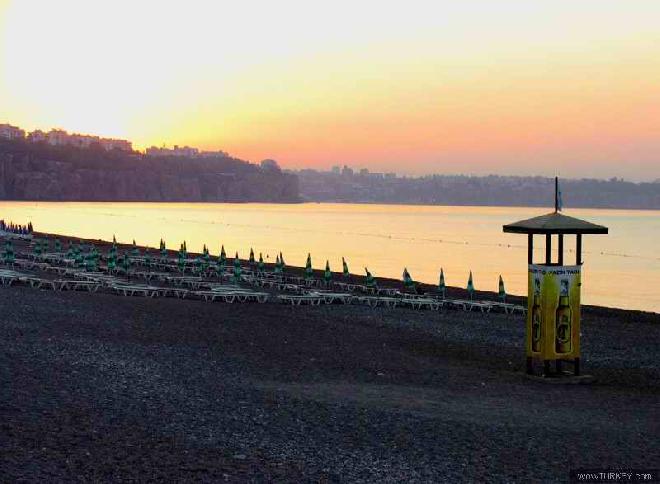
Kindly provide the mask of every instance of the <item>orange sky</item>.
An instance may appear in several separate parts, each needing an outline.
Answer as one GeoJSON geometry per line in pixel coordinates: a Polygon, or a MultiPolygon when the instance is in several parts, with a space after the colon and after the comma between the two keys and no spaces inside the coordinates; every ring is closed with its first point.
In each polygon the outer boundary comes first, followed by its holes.
{"type": "Polygon", "coordinates": [[[132,139],[137,146],[185,144],[222,149],[244,159],[276,158],[284,167],[328,167],[337,164],[410,174],[442,172],[471,173],[532,174],[660,179],[660,1],[543,1],[387,2],[231,1],[144,2],[0,0],[0,120],[32,129],[58,126],[69,130],[132,139]]]}

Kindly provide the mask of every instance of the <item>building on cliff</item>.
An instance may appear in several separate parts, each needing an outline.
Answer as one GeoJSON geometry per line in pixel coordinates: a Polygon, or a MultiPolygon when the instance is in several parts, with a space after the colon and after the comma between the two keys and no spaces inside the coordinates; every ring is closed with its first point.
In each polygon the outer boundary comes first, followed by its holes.
{"type": "Polygon", "coordinates": [[[110,138],[102,138],[98,136],[86,135],[74,133],[70,134],[64,130],[60,129],[53,129],[48,132],[37,130],[30,132],[27,137],[28,141],[33,142],[44,142],[52,146],[72,146],[80,148],[88,148],[94,144],[98,144],[107,151],[116,149],[128,152],[132,152],[132,144],[130,141],[110,138]]]}
{"type": "Polygon", "coordinates": [[[174,147],[170,149],[165,147],[160,148],[153,146],[146,149],[146,156],[165,156],[188,157],[195,157],[199,154],[199,150],[188,146],[180,147],[178,145],[174,145],[174,147]]]}
{"type": "Polygon", "coordinates": [[[24,139],[26,135],[24,130],[12,125],[8,124],[0,124],[0,139],[5,139],[9,140],[18,139],[24,139]]]}

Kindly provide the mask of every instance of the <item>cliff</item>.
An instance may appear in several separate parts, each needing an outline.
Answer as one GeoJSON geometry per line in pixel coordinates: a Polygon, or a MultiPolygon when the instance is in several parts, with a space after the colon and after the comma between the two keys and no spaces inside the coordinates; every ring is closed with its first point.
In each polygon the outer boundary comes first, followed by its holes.
{"type": "Polygon", "coordinates": [[[156,158],[118,151],[108,152],[97,146],[85,149],[69,147],[53,147],[42,144],[2,141],[0,145],[0,199],[19,200],[80,201],[174,201],[197,202],[295,202],[299,200],[297,176],[274,169],[267,169],[233,158],[156,158]]]}

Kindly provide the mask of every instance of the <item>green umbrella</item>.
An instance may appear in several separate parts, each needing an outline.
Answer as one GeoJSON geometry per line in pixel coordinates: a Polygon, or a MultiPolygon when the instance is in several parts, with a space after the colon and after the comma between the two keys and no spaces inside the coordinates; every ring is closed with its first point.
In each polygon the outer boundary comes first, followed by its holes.
{"type": "Polygon", "coordinates": [[[181,244],[178,254],[177,264],[180,271],[183,272],[185,271],[186,260],[186,256],[184,246],[184,244],[181,244]]]}
{"type": "Polygon", "coordinates": [[[262,253],[260,253],[257,267],[259,273],[263,274],[265,269],[265,265],[263,260],[262,253]]]}
{"type": "Polygon", "coordinates": [[[502,302],[506,302],[506,293],[505,289],[504,282],[501,275],[499,276],[498,291],[498,295],[502,302]]]}
{"type": "Polygon", "coordinates": [[[376,280],[366,267],[365,266],[366,278],[366,285],[369,287],[374,287],[377,285],[376,280]]]}
{"type": "Polygon", "coordinates": [[[117,245],[115,244],[117,243],[115,235],[113,233],[113,245],[117,245]]]}
{"type": "Polygon", "coordinates": [[[467,286],[467,290],[471,299],[472,299],[474,294],[475,288],[474,288],[472,272],[470,270],[467,286]]]}
{"type": "Polygon", "coordinates": [[[308,278],[312,278],[313,276],[313,271],[311,258],[311,254],[309,252],[308,255],[305,268],[305,277],[308,278]]]}
{"type": "Polygon", "coordinates": [[[220,257],[219,255],[220,261],[223,267],[226,263],[227,257],[226,259],[226,254],[225,249],[223,244],[221,247],[220,257]]]}
{"type": "Polygon", "coordinates": [[[144,256],[144,262],[146,267],[151,268],[153,263],[149,248],[150,247],[146,247],[145,249],[144,256]]]}
{"type": "Polygon", "coordinates": [[[329,285],[331,281],[332,277],[332,273],[330,269],[329,262],[330,261],[326,260],[326,264],[324,274],[324,280],[327,286],[328,285],[329,285]]]}
{"type": "Polygon", "coordinates": [[[255,257],[253,249],[251,247],[249,255],[249,262],[250,266],[254,266],[255,264],[255,257]]]}
{"type": "Polygon", "coordinates": [[[351,277],[350,276],[349,269],[344,257],[342,257],[343,276],[345,278],[351,277]]]}
{"type": "Polygon", "coordinates": [[[167,256],[167,252],[165,240],[161,239],[160,246],[160,251],[161,257],[166,258],[167,256]]]}
{"type": "Polygon", "coordinates": [[[132,254],[130,254],[134,257],[138,257],[140,256],[140,252],[139,249],[136,244],[136,242],[133,238],[132,249],[132,254]]]}
{"type": "Polygon", "coordinates": [[[233,273],[234,282],[237,283],[240,281],[241,271],[242,273],[241,263],[237,251],[236,253],[233,265],[234,268],[233,273]]]}
{"type": "Polygon", "coordinates": [[[274,273],[279,275],[282,274],[282,268],[280,260],[279,255],[276,255],[276,262],[274,268],[274,273]]]}
{"type": "Polygon", "coordinates": [[[186,255],[187,255],[187,247],[185,239],[183,242],[183,250],[186,255]]]}
{"type": "Polygon", "coordinates": [[[79,243],[75,248],[75,252],[74,261],[75,267],[79,268],[83,266],[85,262],[84,259],[81,246],[79,243]]]}
{"type": "Polygon", "coordinates": [[[13,264],[15,260],[14,250],[13,248],[13,244],[10,239],[7,239],[5,245],[5,249],[3,255],[3,260],[5,264],[13,264]]]}
{"type": "Polygon", "coordinates": [[[200,274],[202,271],[203,262],[201,258],[202,257],[197,256],[196,258],[195,256],[193,272],[196,274],[200,274]]]}
{"type": "Polygon", "coordinates": [[[96,270],[96,261],[95,256],[93,250],[90,250],[85,254],[84,259],[84,265],[86,270],[91,272],[96,270]]]}
{"type": "Polygon", "coordinates": [[[68,259],[72,259],[75,257],[75,253],[72,242],[73,241],[69,240],[68,248],[67,251],[66,256],[68,259]]]}
{"type": "Polygon", "coordinates": [[[60,238],[56,238],[54,244],[54,248],[55,252],[60,253],[61,253],[62,249],[62,245],[59,239],[60,238]]]}
{"type": "Polygon", "coordinates": [[[404,268],[403,275],[402,274],[403,284],[406,289],[410,289],[414,288],[414,282],[407,269],[408,268],[404,268]]]}
{"type": "Polygon", "coordinates": [[[41,256],[42,252],[42,247],[40,239],[38,239],[35,241],[34,250],[34,255],[37,256],[41,256]]]}
{"type": "Polygon", "coordinates": [[[122,258],[122,268],[127,276],[130,268],[131,261],[130,263],[130,258],[128,252],[125,251],[122,258]]]}
{"type": "Polygon", "coordinates": [[[282,270],[283,270],[285,266],[285,262],[281,251],[279,254],[279,255],[281,266],[282,270]]]}
{"type": "Polygon", "coordinates": [[[439,280],[438,289],[442,294],[443,298],[445,297],[446,289],[444,273],[442,267],[441,269],[440,276],[439,280]]]}
{"type": "Polygon", "coordinates": [[[108,253],[107,257],[106,255],[108,272],[113,272],[116,268],[116,251],[112,249],[115,246],[112,246],[108,252],[108,253]]]}

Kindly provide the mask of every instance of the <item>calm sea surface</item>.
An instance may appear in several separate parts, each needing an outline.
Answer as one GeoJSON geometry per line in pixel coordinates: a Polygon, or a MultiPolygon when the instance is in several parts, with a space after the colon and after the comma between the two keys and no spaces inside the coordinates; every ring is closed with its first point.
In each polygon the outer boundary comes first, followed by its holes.
{"type": "MultiPolygon", "coordinates": [[[[311,251],[314,268],[323,268],[327,258],[333,270],[340,271],[342,255],[347,259],[351,272],[362,273],[366,265],[375,276],[400,278],[403,268],[407,267],[414,279],[437,284],[440,267],[444,269],[447,285],[464,286],[472,269],[476,289],[497,291],[497,275],[502,274],[509,294],[526,294],[526,235],[503,234],[501,225],[549,212],[539,208],[412,206],[342,204],[233,204],[0,202],[0,218],[18,223],[34,222],[35,230],[91,238],[111,239],[114,233],[119,241],[157,247],[161,236],[166,240],[168,248],[178,249],[179,243],[185,239],[189,251],[199,251],[205,243],[215,256],[223,243],[228,254],[246,257],[251,247],[270,262],[281,249],[288,265],[304,266],[307,254],[311,251]]],[[[566,214],[608,226],[611,234],[584,236],[583,303],[660,312],[660,211],[569,209],[566,214]]],[[[536,236],[535,258],[539,261],[544,257],[544,237],[536,236]]],[[[574,235],[566,238],[565,246],[571,250],[565,259],[566,263],[574,263],[574,235]]]]}

